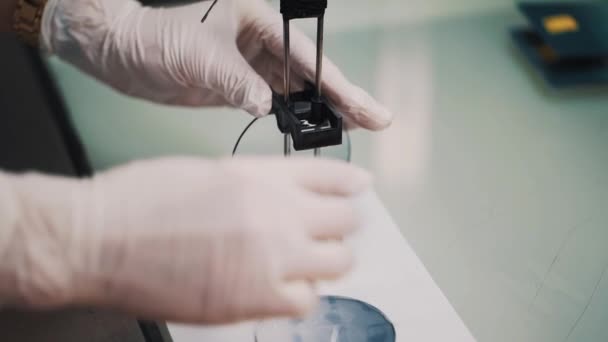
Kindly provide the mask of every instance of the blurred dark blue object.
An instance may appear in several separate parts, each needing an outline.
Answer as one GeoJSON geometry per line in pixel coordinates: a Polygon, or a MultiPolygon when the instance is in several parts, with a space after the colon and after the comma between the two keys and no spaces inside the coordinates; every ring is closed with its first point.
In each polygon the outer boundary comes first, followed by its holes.
{"type": "Polygon", "coordinates": [[[592,2],[578,1],[567,3],[523,3],[519,5],[521,11],[528,19],[534,30],[542,37],[543,41],[556,50],[561,58],[585,58],[594,57],[603,58],[608,56],[608,2],[592,2]],[[554,29],[552,30],[552,20],[554,29]]]}
{"type": "Polygon", "coordinates": [[[542,2],[540,3],[522,3],[518,6],[530,23],[529,28],[514,28],[511,33],[516,44],[525,56],[552,87],[561,88],[583,85],[608,83],[608,3],[602,2],[586,2],[550,3],[542,2]]]}
{"type": "Polygon", "coordinates": [[[393,325],[380,310],[369,304],[355,299],[333,296],[321,297],[321,303],[314,314],[303,320],[290,320],[261,324],[256,331],[256,342],[279,342],[287,341],[310,342],[396,342],[396,333],[393,325]]]}

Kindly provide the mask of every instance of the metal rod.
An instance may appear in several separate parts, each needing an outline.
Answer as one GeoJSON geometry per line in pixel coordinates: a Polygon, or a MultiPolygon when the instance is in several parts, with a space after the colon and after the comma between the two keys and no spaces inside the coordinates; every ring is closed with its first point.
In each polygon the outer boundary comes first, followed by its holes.
{"type": "Polygon", "coordinates": [[[286,105],[289,105],[290,99],[290,87],[291,83],[290,70],[290,25],[289,20],[285,19],[283,20],[284,48],[284,97],[286,105]]]}
{"type": "MultiPolygon", "coordinates": [[[[318,18],[317,23],[317,45],[316,68],[316,77],[315,81],[316,85],[316,91],[317,101],[321,101],[322,91],[322,80],[323,62],[324,28],[324,14],[318,18]]],[[[321,148],[314,148],[314,157],[321,157],[321,148]]]]}
{"type": "Polygon", "coordinates": [[[284,156],[290,156],[291,154],[291,136],[288,134],[284,134],[284,156]]]}
{"type": "MultiPolygon", "coordinates": [[[[290,87],[291,83],[290,70],[290,25],[289,20],[284,18],[283,23],[284,47],[284,100],[287,107],[290,103],[290,87]]],[[[289,134],[284,134],[284,156],[291,156],[291,138],[289,134]]]]}
{"type": "Polygon", "coordinates": [[[324,14],[318,18],[317,25],[317,45],[316,68],[316,91],[317,99],[320,101],[322,94],[322,80],[323,62],[324,28],[324,14]]]}

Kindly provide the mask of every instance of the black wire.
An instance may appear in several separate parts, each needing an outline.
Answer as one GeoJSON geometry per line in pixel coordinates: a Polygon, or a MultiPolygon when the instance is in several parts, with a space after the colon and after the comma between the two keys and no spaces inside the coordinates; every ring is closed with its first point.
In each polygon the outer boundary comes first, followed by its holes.
{"type": "Polygon", "coordinates": [[[217,4],[218,0],[214,0],[213,2],[205,14],[201,21],[201,23],[204,23],[211,11],[214,7],[217,4]]]}
{"type": "Polygon", "coordinates": [[[235,156],[242,139],[244,136],[253,125],[254,124],[256,123],[259,118],[254,118],[246,127],[239,137],[234,147],[232,154],[232,156],[235,156]]]}

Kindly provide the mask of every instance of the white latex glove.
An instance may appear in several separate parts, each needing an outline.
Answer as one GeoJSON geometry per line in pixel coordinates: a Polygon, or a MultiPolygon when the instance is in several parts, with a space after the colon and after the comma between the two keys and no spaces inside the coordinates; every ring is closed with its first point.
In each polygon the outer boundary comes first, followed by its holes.
{"type": "Polygon", "coordinates": [[[148,318],[186,322],[220,323],[278,315],[302,315],[310,311],[316,303],[315,281],[339,277],[349,270],[353,259],[350,250],[338,241],[353,231],[358,223],[349,197],[367,188],[369,181],[368,173],[342,163],[310,159],[249,159],[215,162],[190,159],[165,159],[132,164],[83,181],[35,175],[15,176],[0,175],[0,237],[0,302],[38,308],[54,308],[70,305],[91,305],[114,309],[148,318]]]}
{"type": "MultiPolygon", "coordinates": [[[[157,102],[190,106],[227,105],[241,108],[258,117],[268,114],[271,108],[271,87],[280,93],[283,89],[283,43],[282,16],[262,0],[219,0],[204,23],[200,21],[212,2],[206,1],[178,7],[162,8],[143,7],[134,0],[49,0],[42,19],[42,46],[122,92],[157,102]]],[[[376,130],[384,128],[390,124],[393,115],[364,91],[350,83],[333,63],[325,59],[323,73],[323,91],[351,125],[376,130]]],[[[293,89],[301,89],[305,80],[314,81],[316,45],[294,26],[291,37],[293,89]]]]}

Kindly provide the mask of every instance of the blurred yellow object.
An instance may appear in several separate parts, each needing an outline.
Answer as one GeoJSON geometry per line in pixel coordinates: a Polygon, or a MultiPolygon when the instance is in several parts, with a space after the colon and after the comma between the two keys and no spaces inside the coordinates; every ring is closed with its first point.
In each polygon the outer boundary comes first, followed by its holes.
{"type": "Polygon", "coordinates": [[[549,33],[554,34],[558,34],[576,32],[580,29],[577,20],[573,16],[566,14],[561,14],[559,15],[552,16],[544,18],[544,24],[545,28],[549,33]]]}

